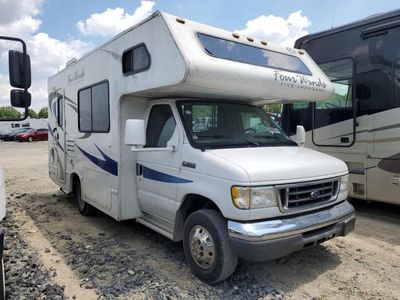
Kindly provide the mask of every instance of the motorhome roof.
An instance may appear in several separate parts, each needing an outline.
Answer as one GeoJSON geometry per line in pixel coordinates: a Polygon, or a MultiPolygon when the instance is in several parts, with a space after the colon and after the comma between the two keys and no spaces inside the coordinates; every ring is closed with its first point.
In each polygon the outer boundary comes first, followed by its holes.
{"type": "MultiPolygon", "coordinates": [[[[121,33],[103,45],[87,54],[58,73],[59,74],[78,66],[82,66],[82,61],[96,53],[103,52],[112,53],[120,65],[123,52],[138,44],[137,37],[142,36],[141,42],[146,44],[151,57],[152,62],[157,60],[158,64],[151,65],[149,70],[139,75],[143,77],[148,76],[147,81],[143,78],[143,85],[122,75],[121,80],[125,80],[126,93],[153,97],[174,96],[187,97],[230,98],[240,100],[245,100],[260,103],[283,100],[288,101],[312,101],[328,99],[334,91],[329,80],[306,52],[241,35],[157,11],[146,19],[121,33]],[[176,60],[177,70],[170,70],[163,76],[157,74],[158,78],[153,78],[156,73],[160,73],[161,62],[169,59],[176,60]],[[166,51],[178,51],[175,55],[166,51]],[[183,70],[178,68],[178,64],[184,66],[183,70]]],[[[88,62],[83,64],[90,67],[88,62]]]]}
{"type": "Polygon", "coordinates": [[[400,15],[400,9],[383,13],[375,14],[367,17],[360,20],[322,31],[312,34],[307,35],[300,38],[296,41],[294,46],[297,48],[301,48],[301,45],[305,42],[309,40],[333,34],[352,29],[358,27],[364,26],[395,17],[400,15]]]}

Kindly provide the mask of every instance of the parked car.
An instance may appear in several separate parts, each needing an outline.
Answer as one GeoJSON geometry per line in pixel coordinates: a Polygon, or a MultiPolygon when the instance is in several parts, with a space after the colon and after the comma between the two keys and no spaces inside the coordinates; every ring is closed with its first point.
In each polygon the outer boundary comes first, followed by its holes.
{"type": "Polygon", "coordinates": [[[0,140],[3,140],[4,138],[9,132],[5,130],[1,131],[0,132],[0,140]]]}
{"type": "Polygon", "coordinates": [[[15,129],[10,132],[11,133],[6,134],[3,138],[4,141],[15,141],[18,134],[25,133],[27,131],[32,130],[32,128],[18,128],[20,129],[15,129]]]}
{"type": "Polygon", "coordinates": [[[29,141],[29,142],[42,140],[47,142],[48,138],[48,131],[46,128],[43,128],[39,129],[32,129],[23,133],[18,134],[16,137],[16,139],[20,141],[20,142],[29,141]]]}

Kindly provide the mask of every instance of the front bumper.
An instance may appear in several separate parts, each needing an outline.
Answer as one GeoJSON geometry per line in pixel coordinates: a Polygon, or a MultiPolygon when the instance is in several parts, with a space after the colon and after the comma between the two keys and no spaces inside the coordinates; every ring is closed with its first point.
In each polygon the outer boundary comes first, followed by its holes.
{"type": "Polygon", "coordinates": [[[244,223],[233,221],[228,221],[228,229],[230,241],[232,248],[240,258],[251,261],[262,261],[274,259],[285,256],[291,253],[323,242],[336,236],[344,236],[354,229],[355,219],[354,208],[347,200],[330,208],[315,212],[307,213],[303,215],[275,220],[270,220],[252,223],[244,223]]]}

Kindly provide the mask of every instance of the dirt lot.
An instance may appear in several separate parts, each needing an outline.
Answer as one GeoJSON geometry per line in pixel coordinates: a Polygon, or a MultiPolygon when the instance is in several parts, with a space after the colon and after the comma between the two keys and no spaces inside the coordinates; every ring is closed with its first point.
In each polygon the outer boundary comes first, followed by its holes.
{"type": "Polygon", "coordinates": [[[57,186],[48,179],[47,158],[47,142],[28,143],[0,143],[0,164],[6,169],[8,202],[7,207],[6,269],[7,285],[11,299],[74,299],[213,298],[240,299],[244,298],[273,299],[400,299],[400,207],[356,202],[357,222],[355,232],[344,238],[337,238],[321,245],[279,260],[256,264],[241,262],[237,270],[231,278],[214,286],[204,284],[192,276],[185,262],[181,243],[174,243],[133,221],[119,223],[100,213],[93,217],[85,218],[78,213],[73,199],[60,192],[57,186]]]}

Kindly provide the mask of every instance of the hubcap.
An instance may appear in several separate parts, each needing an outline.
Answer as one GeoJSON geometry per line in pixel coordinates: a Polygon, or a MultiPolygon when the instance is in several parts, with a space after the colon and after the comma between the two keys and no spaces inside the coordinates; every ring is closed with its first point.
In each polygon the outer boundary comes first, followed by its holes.
{"type": "Polygon", "coordinates": [[[190,245],[190,249],[192,257],[198,266],[204,269],[208,269],[212,266],[215,259],[215,246],[212,238],[208,231],[204,227],[197,225],[191,229],[189,239],[190,245]]]}

